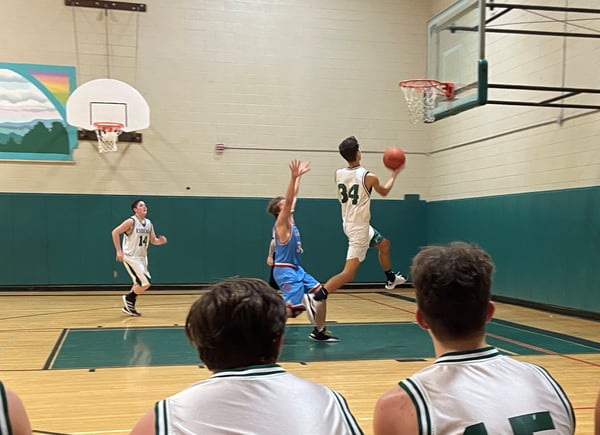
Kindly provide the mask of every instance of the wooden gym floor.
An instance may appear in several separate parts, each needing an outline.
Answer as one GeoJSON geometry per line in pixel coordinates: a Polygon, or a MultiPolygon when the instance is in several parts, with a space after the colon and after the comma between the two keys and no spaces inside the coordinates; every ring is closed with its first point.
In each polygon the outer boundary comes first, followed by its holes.
{"type": "MultiPolygon", "coordinates": [[[[202,292],[150,291],[137,302],[142,318],[133,318],[121,313],[121,293],[101,291],[10,294],[0,292],[0,379],[22,396],[36,434],[126,434],[140,417],[158,400],[211,375],[207,369],[200,367],[195,351],[186,343],[182,328],[189,306],[202,292]]],[[[315,343],[306,338],[310,328],[305,316],[290,320],[280,364],[295,374],[327,385],[343,393],[365,434],[371,434],[372,411],[377,397],[401,379],[432,362],[433,350],[427,335],[414,324],[414,293],[411,289],[390,291],[345,291],[331,296],[328,305],[329,329],[342,340],[336,344],[315,343]]],[[[593,405],[600,386],[600,322],[553,314],[527,308],[498,303],[496,316],[488,328],[488,342],[524,361],[529,361],[546,367],[561,384],[572,401],[577,417],[577,434],[593,434],[593,405]]]]}

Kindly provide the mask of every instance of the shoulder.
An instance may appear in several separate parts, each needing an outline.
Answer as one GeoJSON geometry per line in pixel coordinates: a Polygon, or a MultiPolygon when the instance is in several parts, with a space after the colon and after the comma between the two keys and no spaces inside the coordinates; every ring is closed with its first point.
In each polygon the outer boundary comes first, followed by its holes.
{"type": "Polygon", "coordinates": [[[382,395],[376,402],[373,419],[374,434],[379,435],[384,435],[396,433],[406,433],[404,434],[418,433],[416,413],[416,409],[411,398],[406,391],[398,385],[382,395]]]}
{"type": "Polygon", "coordinates": [[[8,418],[12,426],[13,432],[11,433],[31,433],[31,427],[25,407],[22,401],[17,393],[7,388],[2,387],[5,395],[6,403],[3,404],[4,410],[8,410],[8,418]]]}
{"type": "Polygon", "coordinates": [[[366,186],[367,184],[367,187],[371,187],[379,183],[379,178],[374,173],[370,172],[365,169],[364,177],[365,183],[366,186]]]}

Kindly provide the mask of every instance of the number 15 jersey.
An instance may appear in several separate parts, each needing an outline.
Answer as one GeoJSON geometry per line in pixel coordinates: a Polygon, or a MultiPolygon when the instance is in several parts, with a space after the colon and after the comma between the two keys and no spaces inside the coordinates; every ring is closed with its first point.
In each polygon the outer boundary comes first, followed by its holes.
{"type": "Polygon", "coordinates": [[[574,434],[575,419],[571,403],[559,385],[546,370],[536,365],[519,361],[504,355],[492,346],[468,351],[447,353],[438,358],[433,365],[419,371],[412,376],[400,382],[400,386],[410,396],[417,411],[420,434],[469,435],[516,435],[540,433],[558,435],[574,434]]]}

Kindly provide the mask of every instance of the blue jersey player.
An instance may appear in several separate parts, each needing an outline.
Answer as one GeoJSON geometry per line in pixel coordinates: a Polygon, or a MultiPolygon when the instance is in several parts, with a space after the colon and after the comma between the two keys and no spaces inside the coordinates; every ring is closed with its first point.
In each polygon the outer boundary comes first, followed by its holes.
{"type": "MultiPolygon", "coordinates": [[[[293,160],[289,166],[291,174],[285,197],[278,196],[269,202],[268,211],[277,219],[273,228],[273,237],[275,245],[273,276],[281,291],[287,308],[288,317],[295,317],[306,308],[302,305],[303,295],[320,289],[321,285],[315,278],[304,270],[299,262],[303,252],[299,229],[295,224],[293,215],[301,176],[310,170],[309,162],[305,161],[293,160]]],[[[321,329],[315,327],[308,337],[315,341],[328,342],[335,342],[339,340],[334,337],[322,325],[321,329]]],[[[319,310],[323,318],[319,324],[324,325],[325,310],[319,310]]]]}

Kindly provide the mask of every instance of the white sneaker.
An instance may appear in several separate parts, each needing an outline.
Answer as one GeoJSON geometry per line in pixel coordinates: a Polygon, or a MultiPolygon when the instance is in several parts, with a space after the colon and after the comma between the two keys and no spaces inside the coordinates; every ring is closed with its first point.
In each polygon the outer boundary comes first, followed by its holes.
{"type": "Polygon", "coordinates": [[[313,325],[316,325],[317,307],[320,302],[315,300],[312,293],[305,293],[302,299],[303,304],[306,309],[306,313],[309,320],[313,325]]]}
{"type": "Polygon", "coordinates": [[[403,284],[407,281],[405,277],[401,274],[397,273],[393,282],[391,281],[387,281],[385,287],[386,289],[391,290],[395,288],[397,286],[403,284]]]}

